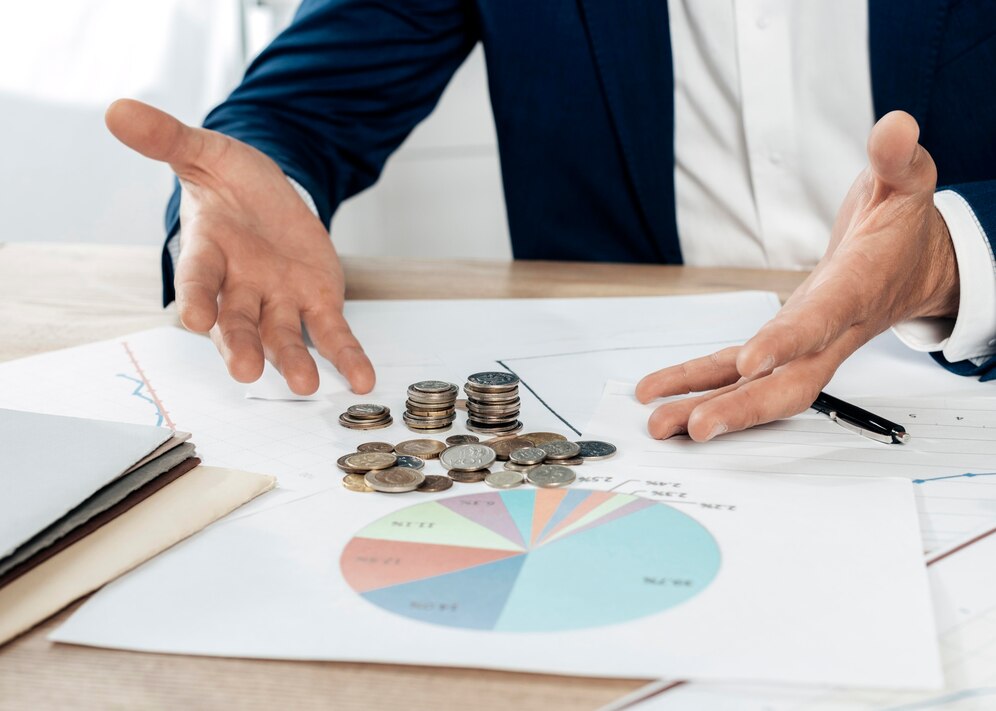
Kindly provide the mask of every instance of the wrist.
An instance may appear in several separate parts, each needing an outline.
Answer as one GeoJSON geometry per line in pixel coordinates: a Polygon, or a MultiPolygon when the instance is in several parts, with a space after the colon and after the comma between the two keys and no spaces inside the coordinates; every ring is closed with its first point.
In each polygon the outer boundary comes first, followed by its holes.
{"type": "Polygon", "coordinates": [[[926,256],[928,260],[929,288],[922,312],[917,316],[950,318],[954,318],[958,315],[960,296],[960,284],[958,263],[952,238],[946,222],[938,209],[932,205],[929,219],[929,245],[926,256]]]}

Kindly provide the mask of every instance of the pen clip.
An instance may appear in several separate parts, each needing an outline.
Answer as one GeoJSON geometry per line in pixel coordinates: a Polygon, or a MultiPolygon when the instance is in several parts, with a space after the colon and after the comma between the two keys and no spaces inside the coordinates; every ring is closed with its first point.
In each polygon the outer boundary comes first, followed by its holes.
{"type": "Polygon", "coordinates": [[[882,443],[891,444],[897,441],[895,435],[891,433],[885,434],[866,429],[838,415],[837,411],[833,410],[827,413],[829,418],[838,425],[850,431],[865,437],[882,443]]]}

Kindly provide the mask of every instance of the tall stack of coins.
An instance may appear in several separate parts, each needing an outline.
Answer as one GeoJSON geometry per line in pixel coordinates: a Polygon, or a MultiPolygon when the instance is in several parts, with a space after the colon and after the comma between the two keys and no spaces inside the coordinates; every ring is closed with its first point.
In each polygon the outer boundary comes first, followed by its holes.
{"type": "Polygon", "coordinates": [[[406,411],[403,415],[404,422],[410,430],[422,433],[434,433],[447,431],[455,420],[455,403],[458,392],[457,385],[437,380],[426,380],[410,385],[407,392],[406,411]]]}
{"type": "Polygon", "coordinates": [[[393,423],[390,409],[383,405],[369,404],[350,405],[339,417],[340,426],[356,430],[366,430],[386,428],[393,423]]]}
{"type": "Polygon", "coordinates": [[[501,372],[480,372],[469,376],[463,390],[467,395],[467,408],[468,414],[467,429],[476,432],[494,435],[506,434],[518,431],[522,428],[522,424],[518,419],[520,408],[520,400],[518,391],[519,379],[515,374],[501,372]]]}

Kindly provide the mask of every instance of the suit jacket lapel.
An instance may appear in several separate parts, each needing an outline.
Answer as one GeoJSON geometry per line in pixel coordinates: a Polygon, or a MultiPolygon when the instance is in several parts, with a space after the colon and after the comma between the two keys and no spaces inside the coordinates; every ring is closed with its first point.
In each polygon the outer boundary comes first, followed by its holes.
{"type": "Polygon", "coordinates": [[[913,115],[922,126],[925,120],[938,50],[950,0],[869,0],[869,50],[874,104],[876,119],[893,110],[901,109],[913,115]]]}
{"type": "Polygon", "coordinates": [[[662,261],[681,263],[675,218],[673,130],[673,75],[667,5],[666,0],[579,0],[589,39],[610,113],[642,215],[662,261]]]}

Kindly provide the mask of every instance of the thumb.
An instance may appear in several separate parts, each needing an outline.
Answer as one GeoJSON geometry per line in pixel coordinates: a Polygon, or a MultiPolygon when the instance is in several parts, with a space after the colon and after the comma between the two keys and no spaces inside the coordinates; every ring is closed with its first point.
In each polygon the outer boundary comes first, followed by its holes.
{"type": "Polygon", "coordinates": [[[187,126],[169,114],[142,102],[130,99],[119,99],[110,105],[105,114],[105,123],[112,134],[126,146],[151,159],[169,163],[176,173],[180,174],[194,163],[203,150],[205,132],[187,126]]]}
{"type": "Polygon", "coordinates": [[[928,152],[918,144],[919,127],[915,119],[908,113],[896,110],[884,115],[872,129],[867,147],[871,170],[877,182],[889,189],[908,193],[933,190],[936,183],[936,168],[928,152]]]}

